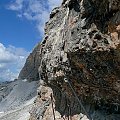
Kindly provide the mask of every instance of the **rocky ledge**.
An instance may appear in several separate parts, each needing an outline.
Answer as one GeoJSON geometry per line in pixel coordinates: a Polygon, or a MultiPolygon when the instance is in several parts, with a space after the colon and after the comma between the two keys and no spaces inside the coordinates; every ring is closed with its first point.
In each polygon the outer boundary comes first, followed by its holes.
{"type": "Polygon", "coordinates": [[[46,24],[45,31],[45,35],[44,39],[42,43],[38,45],[39,54],[35,51],[31,54],[38,54],[33,57],[32,62],[29,61],[30,57],[28,57],[26,64],[22,71],[25,71],[25,74],[19,75],[25,78],[29,79],[28,74],[29,74],[28,69],[26,72],[25,68],[28,67],[29,71],[36,77],[41,80],[44,87],[46,90],[52,89],[53,99],[53,103],[52,105],[50,94],[47,94],[46,100],[41,97],[48,92],[41,93],[43,87],[38,90],[38,99],[36,100],[36,104],[31,115],[31,120],[67,120],[65,119],[74,120],[78,120],[80,116],[86,115],[86,117],[80,119],[101,120],[120,120],[120,56],[120,0],[64,0],[61,6],[53,10],[50,15],[50,20],[46,24]],[[51,109],[51,114],[60,114],[55,119],[50,117],[50,113],[45,113],[51,109]],[[36,60],[38,64],[35,67],[35,72],[31,65],[35,63],[36,60]],[[41,112],[40,106],[44,106],[45,109],[41,112]],[[54,107],[53,112],[52,111],[52,106],[54,107]],[[44,102],[39,102],[42,100],[44,102]],[[45,102],[48,104],[43,104],[45,102]]]}

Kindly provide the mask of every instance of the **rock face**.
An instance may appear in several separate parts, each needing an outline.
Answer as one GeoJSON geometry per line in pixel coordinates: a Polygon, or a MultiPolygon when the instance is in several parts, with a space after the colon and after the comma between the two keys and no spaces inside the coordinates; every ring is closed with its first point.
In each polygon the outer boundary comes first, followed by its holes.
{"type": "MultiPolygon", "coordinates": [[[[120,0],[63,0],[61,7],[54,9],[50,15],[50,20],[46,24],[44,41],[40,44],[38,49],[41,51],[39,55],[33,51],[34,60],[38,61],[39,64],[35,69],[33,76],[39,73],[40,79],[44,81],[45,86],[49,86],[53,91],[54,102],[55,108],[55,112],[57,111],[61,117],[60,116],[59,120],[63,120],[62,116],[66,116],[64,119],[70,119],[74,117],[73,120],[78,120],[78,117],[73,116],[77,115],[81,113],[85,114],[91,120],[119,120],[120,118],[120,61],[120,0]],[[39,66],[38,72],[37,70],[38,66],[39,66]],[[71,118],[67,117],[71,116],[71,118]],[[34,55],[37,54],[37,56],[34,55]]],[[[44,115],[51,105],[49,102],[49,107],[45,107],[44,112],[38,116],[34,114],[31,120],[40,120],[45,119],[44,115]]],[[[21,75],[24,79],[30,73],[29,70],[33,70],[31,66],[30,69],[26,71],[26,65],[25,66],[22,71],[25,71],[26,73],[21,75]]],[[[29,57],[26,64],[32,64],[36,62],[30,62],[29,57]]],[[[46,117],[46,119],[53,120],[53,118],[46,117]]],[[[38,97],[40,100],[41,98],[40,91],[38,97]]],[[[39,109],[35,107],[36,111],[39,109]]],[[[43,105],[42,103],[38,105],[43,105]]],[[[58,118],[55,119],[58,120],[58,118]]]]}
{"type": "Polygon", "coordinates": [[[21,79],[29,79],[27,80],[32,81],[39,80],[39,76],[38,69],[40,65],[40,60],[39,60],[41,56],[40,57],[41,51],[41,46],[39,43],[34,49],[32,53],[29,54],[31,55],[29,55],[23,68],[20,73],[18,78],[21,79]]]}

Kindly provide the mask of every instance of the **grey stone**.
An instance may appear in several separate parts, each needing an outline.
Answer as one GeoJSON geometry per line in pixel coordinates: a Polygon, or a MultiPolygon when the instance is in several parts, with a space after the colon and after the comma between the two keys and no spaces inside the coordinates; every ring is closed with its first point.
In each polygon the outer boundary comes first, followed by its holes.
{"type": "MultiPolygon", "coordinates": [[[[51,14],[50,19],[46,24],[45,31],[45,38],[39,46],[40,54],[34,55],[36,52],[33,51],[33,55],[38,64],[35,66],[35,70],[32,76],[34,80],[34,74],[36,80],[36,75],[39,73],[39,78],[43,80],[47,86],[50,86],[53,90],[53,92],[56,103],[55,102],[56,109],[63,117],[64,115],[68,116],[68,102],[71,107],[71,116],[85,111],[81,109],[69,86],[64,80],[64,78],[70,81],[77,94],[77,95],[82,102],[85,107],[88,114],[96,120],[119,120],[120,116],[120,74],[119,76],[120,70],[120,31],[120,14],[119,16],[120,8],[120,0],[114,0],[114,2],[107,0],[84,0],[80,1],[76,0],[64,0],[61,7],[54,9],[51,14]],[[90,114],[87,106],[91,107],[90,111],[92,111],[90,114]],[[116,102],[117,106],[118,109],[116,109],[116,102]]],[[[29,71],[33,71],[33,67],[29,67],[26,71],[26,66],[30,66],[29,63],[29,57],[26,64],[22,71],[25,71],[25,75],[24,72],[20,73],[20,78],[28,78],[29,71]]],[[[30,62],[31,65],[34,66],[34,62],[30,62]]]]}

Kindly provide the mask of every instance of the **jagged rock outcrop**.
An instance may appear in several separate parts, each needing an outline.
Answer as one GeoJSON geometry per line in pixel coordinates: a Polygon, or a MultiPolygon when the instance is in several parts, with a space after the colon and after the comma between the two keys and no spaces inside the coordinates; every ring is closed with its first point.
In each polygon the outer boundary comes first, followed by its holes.
{"type": "MultiPolygon", "coordinates": [[[[86,114],[89,119],[100,120],[119,120],[120,118],[120,62],[120,0],[63,0],[62,6],[53,10],[50,16],[50,20],[46,23],[45,32],[45,36],[44,40],[41,44],[40,50],[41,52],[39,56],[41,58],[34,58],[39,61],[40,65],[38,71],[40,75],[40,79],[44,81],[46,86],[48,86],[52,88],[55,101],[55,110],[62,116],[73,116],[77,115],[81,113],[86,114]],[[70,85],[72,86],[83,105],[84,109],[79,104],[78,99],[74,95],[70,85]]],[[[42,114],[42,118],[35,115],[30,120],[37,120],[37,116],[39,120],[45,119],[44,116],[45,112],[48,108],[47,106],[42,114]]],[[[42,97],[38,95],[39,99],[42,97]]],[[[48,106],[52,105],[50,102],[48,106]]],[[[77,117],[73,119],[77,120],[77,117]]],[[[60,117],[59,120],[63,120],[60,117]]]]}

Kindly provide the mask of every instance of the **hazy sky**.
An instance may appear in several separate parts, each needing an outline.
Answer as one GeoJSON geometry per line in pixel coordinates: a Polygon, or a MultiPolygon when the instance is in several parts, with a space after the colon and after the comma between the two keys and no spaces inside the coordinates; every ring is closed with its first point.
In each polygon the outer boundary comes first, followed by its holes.
{"type": "Polygon", "coordinates": [[[44,32],[44,24],[49,18],[49,14],[51,10],[55,7],[60,5],[62,1],[63,0],[0,0],[0,81],[13,80],[18,74],[21,68],[22,68],[26,58],[33,47],[42,39],[44,32]]]}

